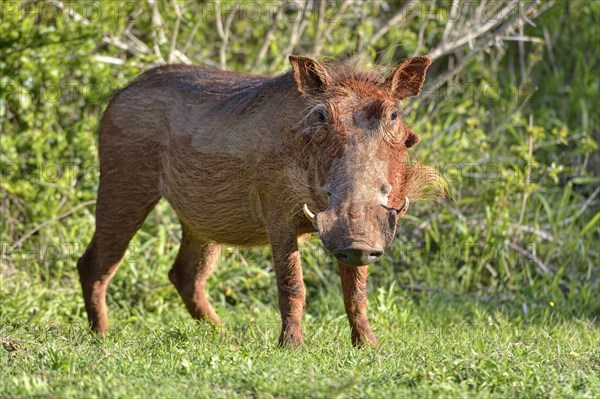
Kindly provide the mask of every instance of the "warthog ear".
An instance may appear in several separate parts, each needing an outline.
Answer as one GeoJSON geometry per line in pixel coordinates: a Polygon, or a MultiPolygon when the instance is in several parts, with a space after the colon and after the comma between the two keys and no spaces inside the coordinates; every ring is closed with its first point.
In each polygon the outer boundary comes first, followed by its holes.
{"type": "Polygon", "coordinates": [[[410,148],[417,144],[420,140],[420,136],[412,130],[408,128],[406,128],[406,133],[407,133],[405,141],[405,144],[406,148],[410,148]]]}
{"type": "Polygon", "coordinates": [[[324,92],[333,81],[323,66],[318,62],[310,57],[290,55],[289,60],[292,66],[295,81],[296,81],[299,92],[306,94],[318,94],[324,92]]]}
{"type": "Polygon", "coordinates": [[[396,99],[400,100],[420,94],[423,84],[425,80],[426,72],[431,63],[431,60],[429,56],[420,56],[406,60],[396,67],[396,68],[387,79],[385,84],[396,99]]]}

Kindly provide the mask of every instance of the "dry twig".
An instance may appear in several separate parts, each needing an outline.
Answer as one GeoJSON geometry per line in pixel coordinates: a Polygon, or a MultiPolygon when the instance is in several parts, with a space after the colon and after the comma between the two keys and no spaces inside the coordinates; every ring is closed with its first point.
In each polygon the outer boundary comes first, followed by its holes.
{"type": "Polygon", "coordinates": [[[252,68],[255,69],[259,66],[266,55],[269,47],[276,31],[279,23],[283,17],[283,13],[287,6],[288,0],[283,0],[280,4],[273,18],[273,22],[268,29],[264,37],[262,46],[259,50],[254,62],[252,68]]]}
{"type": "Polygon", "coordinates": [[[96,200],[90,200],[81,203],[74,207],[68,211],[60,215],[47,220],[37,225],[32,229],[27,232],[19,239],[8,249],[7,253],[10,253],[20,246],[26,239],[30,237],[42,228],[47,225],[51,223],[69,216],[81,209],[96,203],[96,200]]]}
{"type": "Polygon", "coordinates": [[[175,16],[175,20],[173,29],[168,57],[168,63],[172,63],[174,59],[177,40],[181,18],[181,12],[178,4],[178,0],[173,0],[173,5],[175,16]]]}
{"type": "Polygon", "coordinates": [[[418,0],[410,0],[402,7],[398,13],[384,23],[373,35],[368,41],[367,46],[375,42],[381,38],[393,27],[400,22],[406,20],[408,13],[418,4],[418,0]]]}

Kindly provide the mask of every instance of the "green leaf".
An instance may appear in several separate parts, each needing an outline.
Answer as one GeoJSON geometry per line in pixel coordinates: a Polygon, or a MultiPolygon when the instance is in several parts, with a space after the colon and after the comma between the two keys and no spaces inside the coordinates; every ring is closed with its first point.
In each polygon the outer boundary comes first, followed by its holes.
{"type": "Polygon", "coordinates": [[[584,227],[582,230],[582,235],[584,235],[596,225],[600,219],[600,212],[598,212],[584,227]]]}

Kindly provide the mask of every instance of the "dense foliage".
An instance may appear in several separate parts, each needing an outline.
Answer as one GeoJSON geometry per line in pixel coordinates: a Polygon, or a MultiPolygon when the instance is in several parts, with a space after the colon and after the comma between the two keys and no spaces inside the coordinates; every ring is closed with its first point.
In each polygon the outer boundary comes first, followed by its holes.
{"type": "MultiPolygon", "coordinates": [[[[360,53],[368,63],[393,64],[409,56],[431,53],[434,59],[423,95],[405,105],[405,120],[423,137],[413,158],[436,168],[448,182],[451,199],[441,203],[417,203],[404,218],[395,243],[380,263],[370,269],[373,295],[387,295],[400,301],[406,293],[418,296],[440,291],[467,298],[503,298],[527,315],[552,309],[564,320],[585,319],[597,333],[599,300],[600,176],[599,136],[600,3],[594,1],[520,2],[512,1],[476,2],[392,1],[216,2],[155,0],[146,2],[2,2],[0,26],[0,155],[1,181],[0,336],[33,325],[68,322],[83,326],[85,318],[75,265],[93,233],[95,192],[98,180],[96,131],[107,97],[150,66],[166,62],[186,62],[218,68],[274,74],[288,69],[288,53],[336,57],[360,53]]],[[[112,323],[134,322],[154,313],[159,324],[166,313],[181,314],[184,309],[165,276],[176,255],[180,228],[168,204],[161,202],[136,237],[108,292],[112,323]]],[[[226,249],[210,283],[210,295],[220,313],[277,306],[269,249],[226,249]]],[[[328,294],[339,286],[334,263],[315,238],[302,246],[309,319],[342,310],[341,301],[328,294]]],[[[599,354],[590,350],[587,364],[599,371],[599,354]]]]}

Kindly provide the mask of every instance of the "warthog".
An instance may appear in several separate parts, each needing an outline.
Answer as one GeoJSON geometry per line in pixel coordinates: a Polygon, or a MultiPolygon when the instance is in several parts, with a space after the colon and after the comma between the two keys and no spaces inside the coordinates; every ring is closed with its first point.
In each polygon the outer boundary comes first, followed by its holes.
{"type": "Polygon", "coordinates": [[[345,306],[354,344],[377,345],[366,315],[367,265],[377,261],[394,239],[398,219],[407,211],[410,200],[417,199],[422,188],[438,179],[433,171],[409,166],[405,161],[406,151],[419,142],[420,137],[403,123],[399,109],[402,100],[420,93],[430,61],[427,55],[406,60],[386,75],[373,68],[364,71],[352,59],[323,63],[305,56],[289,56],[292,69],[274,78],[181,65],[165,65],[149,70],[111,99],[101,121],[99,136],[100,179],[96,208],[96,230],[78,266],[86,309],[92,329],[103,335],[107,330],[106,291],[132,237],[162,196],[176,212],[183,229],[180,249],[169,276],[193,318],[220,322],[205,294],[205,284],[218,258],[221,244],[252,246],[271,244],[282,320],[281,345],[296,346],[302,343],[301,318],[306,300],[297,237],[316,232],[325,246],[338,260],[345,306]]]}

